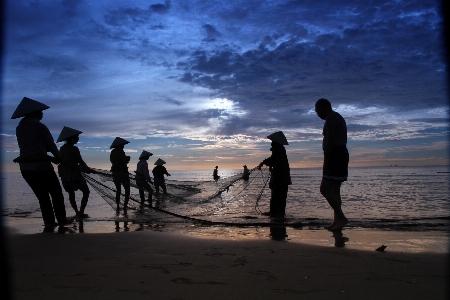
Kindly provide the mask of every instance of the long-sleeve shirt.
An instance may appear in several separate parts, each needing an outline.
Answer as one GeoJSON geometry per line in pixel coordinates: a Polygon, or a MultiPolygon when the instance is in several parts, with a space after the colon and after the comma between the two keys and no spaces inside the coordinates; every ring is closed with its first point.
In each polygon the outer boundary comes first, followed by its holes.
{"type": "Polygon", "coordinates": [[[112,164],[111,168],[111,172],[128,172],[128,168],[127,165],[130,159],[130,157],[125,155],[124,149],[120,148],[115,148],[111,151],[110,156],[110,160],[112,164]]]}
{"type": "Polygon", "coordinates": [[[58,166],[58,172],[60,177],[63,178],[73,177],[81,175],[81,171],[89,172],[89,168],[83,160],[81,156],[79,148],[73,145],[69,144],[64,144],[60,149],[60,153],[62,161],[58,166]]]}
{"type": "MultiPolygon", "coordinates": [[[[38,120],[30,117],[23,117],[16,128],[16,135],[20,151],[20,155],[39,155],[46,156],[47,152],[51,152],[57,158],[59,155],[58,149],[49,130],[46,125],[45,125],[38,120]]],[[[19,163],[21,172],[27,170],[32,171],[36,171],[53,170],[53,167],[50,161],[40,161],[38,162],[29,162],[19,163]]]]}
{"type": "Polygon", "coordinates": [[[137,163],[136,174],[136,179],[141,179],[145,178],[147,181],[151,181],[151,177],[150,176],[148,167],[148,163],[144,158],[137,163]]]}
{"type": "Polygon", "coordinates": [[[272,143],[272,147],[271,149],[272,153],[271,157],[267,158],[268,159],[263,160],[263,164],[270,166],[272,169],[271,173],[271,177],[269,187],[282,186],[289,185],[291,184],[290,169],[287,157],[285,148],[282,144],[272,143]]]}
{"type": "Polygon", "coordinates": [[[158,165],[154,167],[152,171],[153,174],[155,179],[155,183],[163,183],[165,182],[164,175],[170,176],[165,167],[161,165],[158,165]]]}

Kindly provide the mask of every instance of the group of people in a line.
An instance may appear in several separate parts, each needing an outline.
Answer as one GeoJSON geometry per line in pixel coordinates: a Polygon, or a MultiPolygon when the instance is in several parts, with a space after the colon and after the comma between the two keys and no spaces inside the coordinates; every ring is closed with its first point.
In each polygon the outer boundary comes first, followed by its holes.
{"type": "MultiPolygon", "coordinates": [[[[68,127],[63,128],[56,142],[66,142],[58,151],[48,128],[42,123],[43,113],[49,106],[24,96],[11,118],[22,118],[15,131],[21,155],[13,161],[19,163],[22,175],[38,198],[45,226],[68,225],[74,220],[67,218],[61,186],[51,163],[58,164],[58,171],[64,189],[69,195],[69,201],[78,218],[88,217],[85,211],[90,191],[82,173],[96,173],[82,159],[79,149],[74,145],[78,143],[81,131],[68,127]],[[79,209],[76,203],[75,193],[79,189],[83,194],[79,209]],[[48,152],[54,155],[49,157],[48,152]]],[[[326,99],[320,98],[315,105],[315,111],[320,118],[325,120],[322,145],[324,156],[322,181],[320,187],[321,194],[326,198],[334,213],[333,222],[325,228],[334,231],[339,231],[349,222],[343,213],[340,192],[341,183],[347,180],[349,156],[346,146],[347,140],[347,130],[344,118],[338,113],[332,110],[331,103],[326,99]]],[[[289,164],[284,146],[289,144],[283,132],[279,131],[266,137],[271,140],[271,157],[264,159],[258,166],[259,170],[263,165],[268,165],[271,174],[269,185],[271,193],[269,216],[284,218],[288,188],[292,183],[289,164]]],[[[147,161],[153,154],[144,150],[139,157],[135,173],[135,177],[142,205],[146,199],[152,206],[152,190],[150,183],[154,184],[156,195],[160,189],[167,195],[164,175],[171,176],[163,165],[167,163],[159,157],[153,170],[154,183],[150,175],[147,161]],[[145,190],[149,194],[145,200],[145,190]]],[[[122,186],[124,190],[124,210],[126,211],[130,196],[130,179],[128,169],[130,157],[125,154],[124,146],[130,142],[117,136],[110,146],[112,150],[110,154],[111,170],[116,190],[116,203],[119,210],[122,186]]],[[[249,180],[250,170],[244,164],[243,180],[249,180]]],[[[213,177],[216,181],[220,178],[217,165],[213,172],[213,177]]]]}
{"type": "MultiPolygon", "coordinates": [[[[89,217],[85,212],[89,197],[90,191],[82,173],[95,173],[96,171],[88,167],[82,158],[79,148],[75,145],[79,140],[79,136],[82,132],[76,129],[64,126],[56,142],[64,142],[63,146],[58,149],[48,128],[42,123],[43,113],[49,106],[29,98],[24,97],[12,115],[12,119],[22,118],[16,128],[16,135],[20,151],[20,156],[13,160],[19,165],[22,176],[31,188],[38,199],[45,227],[63,226],[72,223],[73,219],[67,217],[61,185],[51,163],[58,164],[58,172],[63,187],[69,196],[69,201],[78,218],[85,218],[89,217]],[[83,194],[79,209],[75,199],[75,193],[79,189],[83,194]],[[48,156],[48,151],[54,156],[48,156]]],[[[127,165],[131,158],[125,155],[124,146],[129,142],[117,136],[111,145],[112,150],[110,154],[111,170],[116,190],[116,199],[117,209],[119,209],[122,187],[125,193],[124,206],[126,212],[130,194],[130,179],[127,165]]],[[[145,202],[145,191],[148,192],[148,201],[151,206],[153,191],[149,183],[153,183],[149,174],[147,161],[153,154],[144,150],[140,156],[137,166],[135,179],[140,193],[141,203],[145,202]]],[[[163,165],[167,162],[158,158],[153,169],[155,194],[159,194],[159,187],[167,194],[164,175],[171,176],[163,165]]]]}
{"type": "MultiPolygon", "coordinates": [[[[144,204],[145,200],[145,190],[148,194],[147,200],[152,207],[152,200],[153,190],[150,184],[153,184],[155,188],[155,195],[159,195],[160,187],[163,191],[163,194],[167,194],[167,190],[164,175],[171,176],[163,165],[167,163],[159,157],[154,164],[155,166],[152,171],[154,178],[153,182],[150,175],[147,161],[153,154],[145,150],[144,149],[139,158],[135,173],[135,178],[137,186],[138,186],[141,204],[144,204]]],[[[128,164],[130,160],[130,156],[125,155],[124,146],[130,142],[117,136],[110,147],[112,149],[110,156],[110,161],[112,164],[111,170],[113,177],[113,181],[116,188],[116,200],[117,210],[119,210],[122,187],[124,188],[124,204],[123,206],[125,213],[127,209],[130,195],[130,179],[128,169],[128,164]]]]}

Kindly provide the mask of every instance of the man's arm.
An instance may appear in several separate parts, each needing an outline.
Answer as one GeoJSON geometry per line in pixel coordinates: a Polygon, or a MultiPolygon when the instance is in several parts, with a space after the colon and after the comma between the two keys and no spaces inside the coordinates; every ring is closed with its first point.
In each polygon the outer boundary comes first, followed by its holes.
{"type": "Polygon", "coordinates": [[[331,173],[329,166],[330,161],[335,142],[336,134],[336,126],[334,126],[328,122],[325,123],[325,127],[326,136],[324,137],[326,142],[324,145],[324,156],[323,171],[323,175],[330,175],[331,173]]]}

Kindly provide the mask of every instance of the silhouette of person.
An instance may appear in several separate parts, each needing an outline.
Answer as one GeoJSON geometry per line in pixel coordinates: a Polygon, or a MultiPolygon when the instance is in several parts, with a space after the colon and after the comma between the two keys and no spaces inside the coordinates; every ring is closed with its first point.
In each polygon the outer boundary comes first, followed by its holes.
{"type": "Polygon", "coordinates": [[[287,157],[284,145],[288,145],[288,141],[282,131],[278,131],[266,137],[272,141],[271,146],[272,155],[261,162],[258,167],[260,169],[264,164],[270,167],[271,173],[269,184],[269,188],[271,189],[270,210],[269,215],[276,217],[283,217],[285,213],[286,202],[288,190],[288,186],[292,184],[291,180],[289,163],[287,157]]]}
{"type": "Polygon", "coordinates": [[[116,198],[117,210],[119,210],[120,199],[121,193],[121,186],[123,186],[125,192],[124,207],[124,211],[126,214],[129,199],[130,195],[130,181],[127,164],[128,164],[130,160],[130,156],[126,156],[124,150],[124,146],[130,142],[117,136],[109,148],[113,148],[110,154],[110,160],[112,164],[111,169],[113,176],[113,181],[115,185],[116,189],[116,198]]]}
{"type": "Polygon", "coordinates": [[[135,180],[136,178],[136,183],[139,189],[139,193],[142,205],[145,201],[145,191],[149,192],[148,193],[148,201],[150,206],[152,206],[152,197],[153,191],[149,183],[153,183],[149,173],[148,165],[147,161],[153,154],[144,150],[139,157],[139,162],[137,163],[137,167],[135,173],[136,173],[135,180]]]}
{"type": "Polygon", "coordinates": [[[87,218],[88,216],[84,212],[87,205],[90,192],[89,188],[80,171],[87,173],[91,173],[90,169],[83,160],[81,156],[80,151],[75,145],[79,140],[79,136],[82,132],[72,128],[64,126],[57,140],[57,142],[65,141],[65,144],[61,147],[59,151],[62,161],[58,167],[58,172],[64,189],[69,195],[69,201],[72,207],[75,211],[77,217],[82,218],[87,218]],[[79,189],[83,194],[79,211],[75,199],[75,192],[79,189]]]}
{"type": "Polygon", "coordinates": [[[348,222],[341,208],[342,204],[340,193],[340,189],[342,182],[347,180],[348,172],[349,154],[346,147],[347,139],[347,129],[345,120],[340,114],[332,110],[331,104],[327,99],[321,98],[315,103],[315,110],[318,116],[325,121],[323,129],[323,141],[322,146],[324,154],[323,173],[320,189],[321,194],[325,197],[334,212],[334,219],[332,223],[324,228],[333,231],[340,231],[348,222]]]}
{"type": "Polygon", "coordinates": [[[66,218],[66,213],[63,194],[61,186],[51,162],[57,164],[60,160],[60,154],[49,130],[41,121],[43,117],[43,110],[49,109],[49,106],[29,98],[24,97],[12,115],[11,119],[22,118],[16,129],[16,135],[20,152],[20,156],[13,161],[18,163],[23,177],[35,194],[39,201],[41,212],[45,227],[62,226],[72,223],[74,220],[66,218]],[[53,157],[47,155],[47,152],[51,152],[53,157]],[[58,223],[55,223],[55,216],[58,223]]]}
{"type": "Polygon", "coordinates": [[[243,169],[244,167],[242,179],[246,181],[250,180],[249,179],[249,176],[251,173],[249,169],[248,169],[246,164],[245,166],[244,164],[243,169]]]}
{"type": "Polygon", "coordinates": [[[159,187],[161,187],[165,196],[167,193],[164,175],[171,176],[163,165],[167,163],[162,159],[158,158],[158,160],[153,164],[157,166],[155,166],[152,171],[154,178],[155,194],[159,196],[159,187]]]}
{"type": "Polygon", "coordinates": [[[216,182],[220,177],[219,175],[218,177],[218,167],[217,165],[213,171],[213,178],[216,182]]]}

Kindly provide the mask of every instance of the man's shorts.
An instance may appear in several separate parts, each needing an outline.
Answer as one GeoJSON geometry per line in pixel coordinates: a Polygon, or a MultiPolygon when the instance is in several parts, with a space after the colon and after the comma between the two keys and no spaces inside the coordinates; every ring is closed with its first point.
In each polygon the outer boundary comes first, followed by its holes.
{"type": "Polygon", "coordinates": [[[323,175],[323,178],[331,180],[340,181],[347,181],[348,172],[349,154],[346,146],[337,146],[333,148],[333,149],[328,167],[331,172],[331,175],[323,175]]]}
{"type": "Polygon", "coordinates": [[[127,172],[113,172],[113,181],[115,184],[116,185],[120,185],[120,184],[126,187],[130,186],[130,180],[129,173],[127,172]]]}
{"type": "Polygon", "coordinates": [[[69,193],[77,191],[78,189],[82,189],[86,184],[86,182],[83,177],[79,176],[74,176],[76,177],[65,177],[61,178],[61,180],[64,190],[69,193]]]}
{"type": "Polygon", "coordinates": [[[153,191],[150,185],[147,181],[148,180],[142,179],[136,179],[136,183],[139,189],[143,189],[150,193],[154,192],[153,191]]]}

